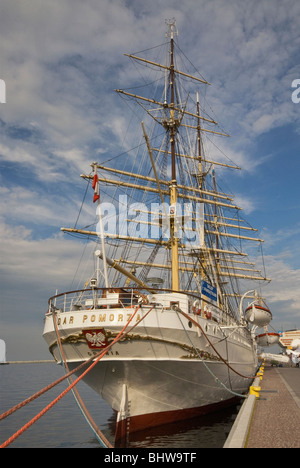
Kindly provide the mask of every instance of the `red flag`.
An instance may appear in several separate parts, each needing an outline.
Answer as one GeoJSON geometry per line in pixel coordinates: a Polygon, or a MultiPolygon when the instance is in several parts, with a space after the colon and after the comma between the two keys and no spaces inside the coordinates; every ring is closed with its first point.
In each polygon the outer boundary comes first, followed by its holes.
{"type": "Polygon", "coordinates": [[[95,202],[100,198],[99,191],[99,185],[98,178],[97,174],[95,174],[93,179],[93,183],[94,195],[93,202],[95,202]]]}

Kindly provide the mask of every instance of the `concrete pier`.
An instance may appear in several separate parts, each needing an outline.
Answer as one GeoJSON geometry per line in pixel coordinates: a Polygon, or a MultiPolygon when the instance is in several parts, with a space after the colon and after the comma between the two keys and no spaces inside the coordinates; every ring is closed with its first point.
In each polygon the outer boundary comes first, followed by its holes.
{"type": "Polygon", "coordinates": [[[285,367],[277,368],[266,365],[260,373],[259,380],[255,380],[257,391],[250,394],[243,404],[224,446],[224,448],[300,448],[300,369],[296,368],[285,367]]]}
{"type": "Polygon", "coordinates": [[[248,439],[246,444],[246,448],[300,448],[300,369],[296,368],[278,368],[266,367],[261,384],[261,389],[260,396],[256,403],[248,439]]]}
{"type": "Polygon", "coordinates": [[[51,360],[29,360],[27,361],[8,361],[4,363],[7,364],[28,364],[45,363],[54,363],[57,361],[51,360]]]}

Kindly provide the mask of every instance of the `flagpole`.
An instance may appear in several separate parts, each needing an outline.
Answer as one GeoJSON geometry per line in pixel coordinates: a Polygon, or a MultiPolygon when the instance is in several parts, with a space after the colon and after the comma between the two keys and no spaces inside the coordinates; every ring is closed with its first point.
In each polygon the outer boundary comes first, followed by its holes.
{"type": "MultiPolygon", "coordinates": [[[[104,270],[105,286],[107,288],[109,287],[106,255],[104,237],[103,223],[102,218],[101,208],[100,195],[98,179],[97,172],[97,163],[93,163],[94,172],[97,179],[93,179],[97,182],[94,184],[93,182],[93,187],[95,191],[94,194],[94,202],[97,201],[97,209],[99,217],[100,236],[101,240],[102,250],[102,257],[104,270]]],[[[98,255],[97,266],[97,283],[99,286],[98,267],[99,257],[98,255]]]]}

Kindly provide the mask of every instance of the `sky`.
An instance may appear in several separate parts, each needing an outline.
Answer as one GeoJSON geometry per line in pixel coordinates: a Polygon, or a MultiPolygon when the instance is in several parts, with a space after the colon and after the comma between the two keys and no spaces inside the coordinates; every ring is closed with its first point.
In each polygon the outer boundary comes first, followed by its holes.
{"type": "Polygon", "coordinates": [[[5,83],[5,100],[0,93],[0,284],[1,291],[0,314],[0,338],[7,342],[7,360],[47,359],[51,357],[42,338],[43,320],[49,296],[72,288],[76,269],[87,244],[61,233],[60,226],[73,226],[80,208],[85,186],[79,175],[90,171],[90,163],[108,159],[122,151],[127,123],[126,108],[113,89],[130,87],[136,78],[129,60],[123,54],[142,50],[165,42],[166,20],[176,18],[180,48],[211,85],[207,91],[206,98],[222,126],[231,136],[218,143],[227,156],[245,169],[240,173],[231,174],[230,185],[251,224],[259,229],[259,236],[265,240],[263,248],[267,276],[273,279],[264,293],[273,314],[274,330],[300,328],[300,105],[294,80],[300,80],[300,1],[290,0],[143,0],[0,0],[0,81],[5,83]]]}

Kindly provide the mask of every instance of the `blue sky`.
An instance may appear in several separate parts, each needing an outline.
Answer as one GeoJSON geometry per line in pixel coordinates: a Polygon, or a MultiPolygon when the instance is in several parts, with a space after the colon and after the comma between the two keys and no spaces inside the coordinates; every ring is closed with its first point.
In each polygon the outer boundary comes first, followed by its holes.
{"type": "Polygon", "coordinates": [[[71,286],[84,244],[59,232],[62,225],[73,226],[86,187],[78,175],[90,171],[90,163],[96,160],[107,159],[122,151],[127,123],[126,116],[127,108],[113,90],[131,85],[137,79],[129,60],[122,54],[144,49],[165,42],[165,19],[176,17],[180,47],[201,73],[212,84],[207,91],[206,98],[218,121],[232,137],[217,142],[228,157],[244,168],[242,173],[232,172],[225,182],[235,194],[251,224],[259,229],[259,237],[265,238],[264,251],[267,275],[274,280],[264,292],[273,313],[275,329],[300,327],[300,153],[300,105],[292,102],[292,81],[300,78],[300,3],[296,0],[163,0],[100,0],[27,0],[2,0],[0,7],[0,78],[6,82],[6,103],[0,103],[0,198],[1,314],[0,337],[8,343],[8,359],[48,358],[48,351],[41,337],[48,298],[57,290],[64,291],[71,286]]]}

